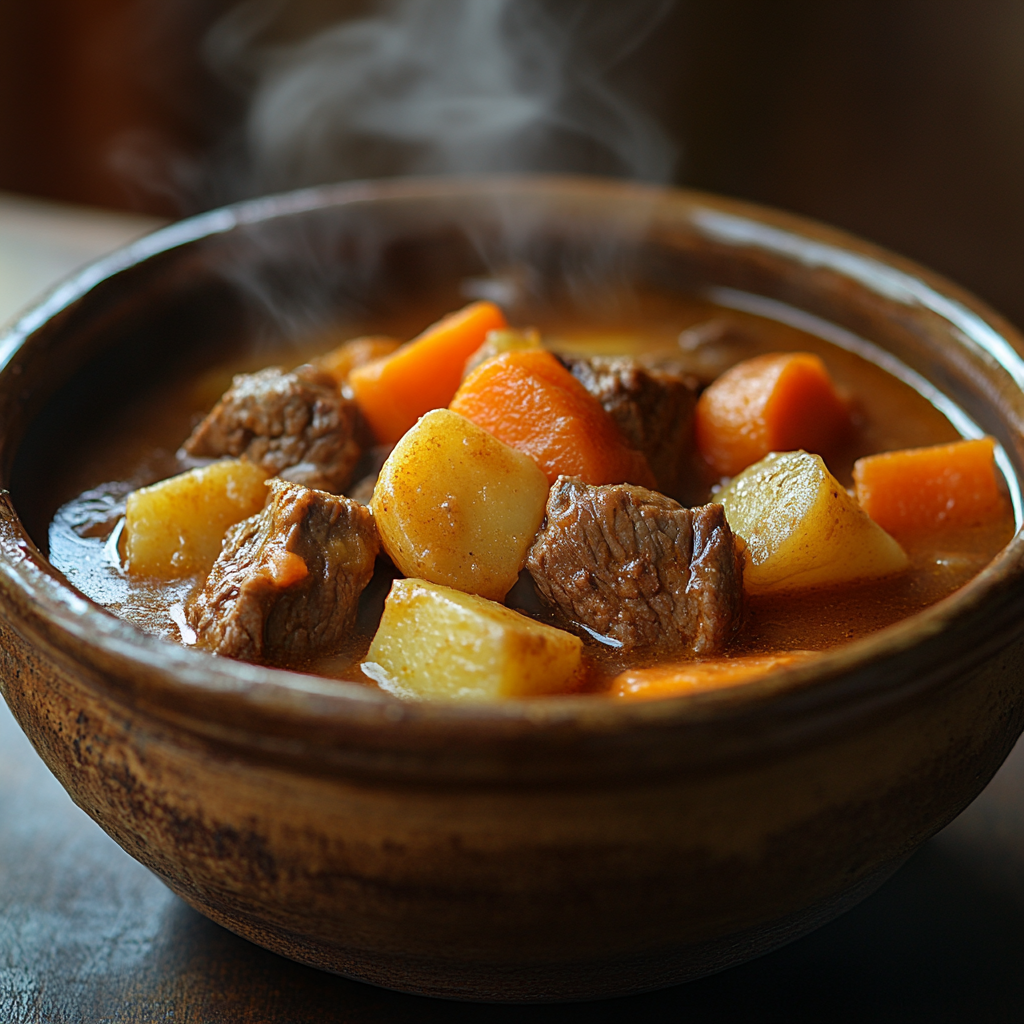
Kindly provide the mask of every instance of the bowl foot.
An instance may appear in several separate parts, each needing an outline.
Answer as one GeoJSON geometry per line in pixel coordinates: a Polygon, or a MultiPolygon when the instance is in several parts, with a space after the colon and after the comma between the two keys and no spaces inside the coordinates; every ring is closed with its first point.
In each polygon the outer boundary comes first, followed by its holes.
{"type": "Polygon", "coordinates": [[[657,949],[636,956],[581,962],[492,964],[344,949],[316,942],[197,901],[193,894],[177,893],[198,911],[236,934],[289,959],[357,981],[400,992],[443,999],[504,1003],[530,1003],[593,1000],[636,994],[682,984],[732,967],[773,951],[826,924],[874,893],[907,860],[908,854],[873,871],[841,893],[795,913],[743,931],[703,942],[657,949]]]}

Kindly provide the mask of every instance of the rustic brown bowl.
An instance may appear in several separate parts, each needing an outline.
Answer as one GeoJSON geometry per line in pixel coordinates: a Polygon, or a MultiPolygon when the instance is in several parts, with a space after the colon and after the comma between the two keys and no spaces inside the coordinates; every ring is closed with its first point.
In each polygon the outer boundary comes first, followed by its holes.
{"type": "Polygon", "coordinates": [[[544,295],[590,304],[635,282],[667,291],[723,286],[780,301],[884,347],[1002,443],[1013,485],[1024,466],[1024,367],[1021,337],[979,302],[927,271],[833,230],[784,214],[690,193],[566,180],[400,181],[329,188],[243,204],[170,227],[95,265],[63,286],[0,340],[0,662],[3,694],[37,750],[77,803],[189,904],[239,934],[293,959],[394,989],[457,998],[520,1001],[603,997],[678,983],[769,951],[834,917],[875,889],[921,843],[962,810],[996,771],[1022,729],[1024,606],[1021,534],[971,584],[923,613],[814,662],[735,689],[636,705],[589,697],[468,706],[404,703],[367,688],[217,659],[150,637],[85,600],[45,559],[46,481],[85,416],[160,377],[181,355],[289,331],[301,320],[359,308],[371,318],[418,294],[456,305],[460,280],[510,272],[544,295]]]}

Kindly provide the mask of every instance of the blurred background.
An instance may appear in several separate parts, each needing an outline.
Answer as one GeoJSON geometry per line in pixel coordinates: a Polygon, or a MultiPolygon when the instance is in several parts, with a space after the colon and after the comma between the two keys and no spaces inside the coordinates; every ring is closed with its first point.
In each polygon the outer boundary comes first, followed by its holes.
{"type": "Polygon", "coordinates": [[[1017,324],[1024,327],[1024,0],[830,0],[636,0],[621,5],[589,0],[128,0],[1,0],[0,5],[0,190],[175,218],[263,191],[367,175],[502,170],[583,171],[666,181],[755,200],[829,221],[930,265],[975,291],[1017,324]]]}

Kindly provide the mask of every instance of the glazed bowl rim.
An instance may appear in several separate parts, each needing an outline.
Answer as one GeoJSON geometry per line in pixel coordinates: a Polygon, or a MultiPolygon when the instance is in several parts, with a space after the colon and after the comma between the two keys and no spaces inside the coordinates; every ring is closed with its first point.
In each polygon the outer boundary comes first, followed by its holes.
{"type": "MultiPolygon", "coordinates": [[[[872,635],[823,653],[811,661],[735,687],[646,701],[615,701],[603,696],[586,695],[468,703],[402,701],[372,687],[212,657],[147,634],[85,598],[53,568],[33,544],[5,492],[0,511],[0,586],[5,604],[19,606],[22,620],[31,619],[48,641],[92,665],[144,680],[145,689],[163,691],[157,705],[209,694],[226,717],[238,702],[270,728],[275,720],[349,723],[459,733],[467,729],[533,731],[567,726],[604,732],[730,719],[792,698],[822,708],[876,699],[866,680],[878,667],[924,646],[968,615],[983,622],[987,608],[1003,600],[1024,573],[1024,532],[1019,528],[1010,542],[976,577],[952,595],[872,635]],[[859,671],[862,685],[842,688],[835,684],[859,671]]],[[[236,228],[355,203],[450,200],[468,192],[478,197],[592,195],[614,203],[646,202],[657,212],[675,208],[693,226],[786,255],[814,267],[825,266],[870,287],[927,307],[951,323],[951,333],[978,347],[1021,388],[1024,383],[1024,338],[1007,322],[961,288],[913,262],[818,222],[758,205],[693,191],[599,179],[552,176],[496,176],[465,178],[402,178],[328,185],[254,199],[206,212],[160,229],[83,268],[56,287],[0,335],[0,380],[12,371],[12,362],[38,330],[106,281],[158,255],[236,228]]],[[[981,658],[984,644],[970,654],[981,658]]]]}

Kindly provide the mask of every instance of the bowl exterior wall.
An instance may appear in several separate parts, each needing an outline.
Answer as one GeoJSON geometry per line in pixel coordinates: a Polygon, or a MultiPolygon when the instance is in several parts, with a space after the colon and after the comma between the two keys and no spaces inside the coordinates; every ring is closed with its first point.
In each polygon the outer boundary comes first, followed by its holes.
{"type": "Polygon", "coordinates": [[[976,796],[1006,755],[1022,726],[1017,681],[1024,666],[1024,644],[1015,643],[942,687],[928,704],[893,708],[844,738],[783,751],[722,771],[590,786],[414,786],[328,773],[303,774],[208,742],[123,701],[25,626],[8,618],[0,630],[2,692],[33,744],[69,793],[119,844],[201,912],[263,946],[315,966],[387,987],[455,998],[527,1000],[610,996],[681,982],[761,954],[819,925],[872,891],[913,849],[976,796]]]}

